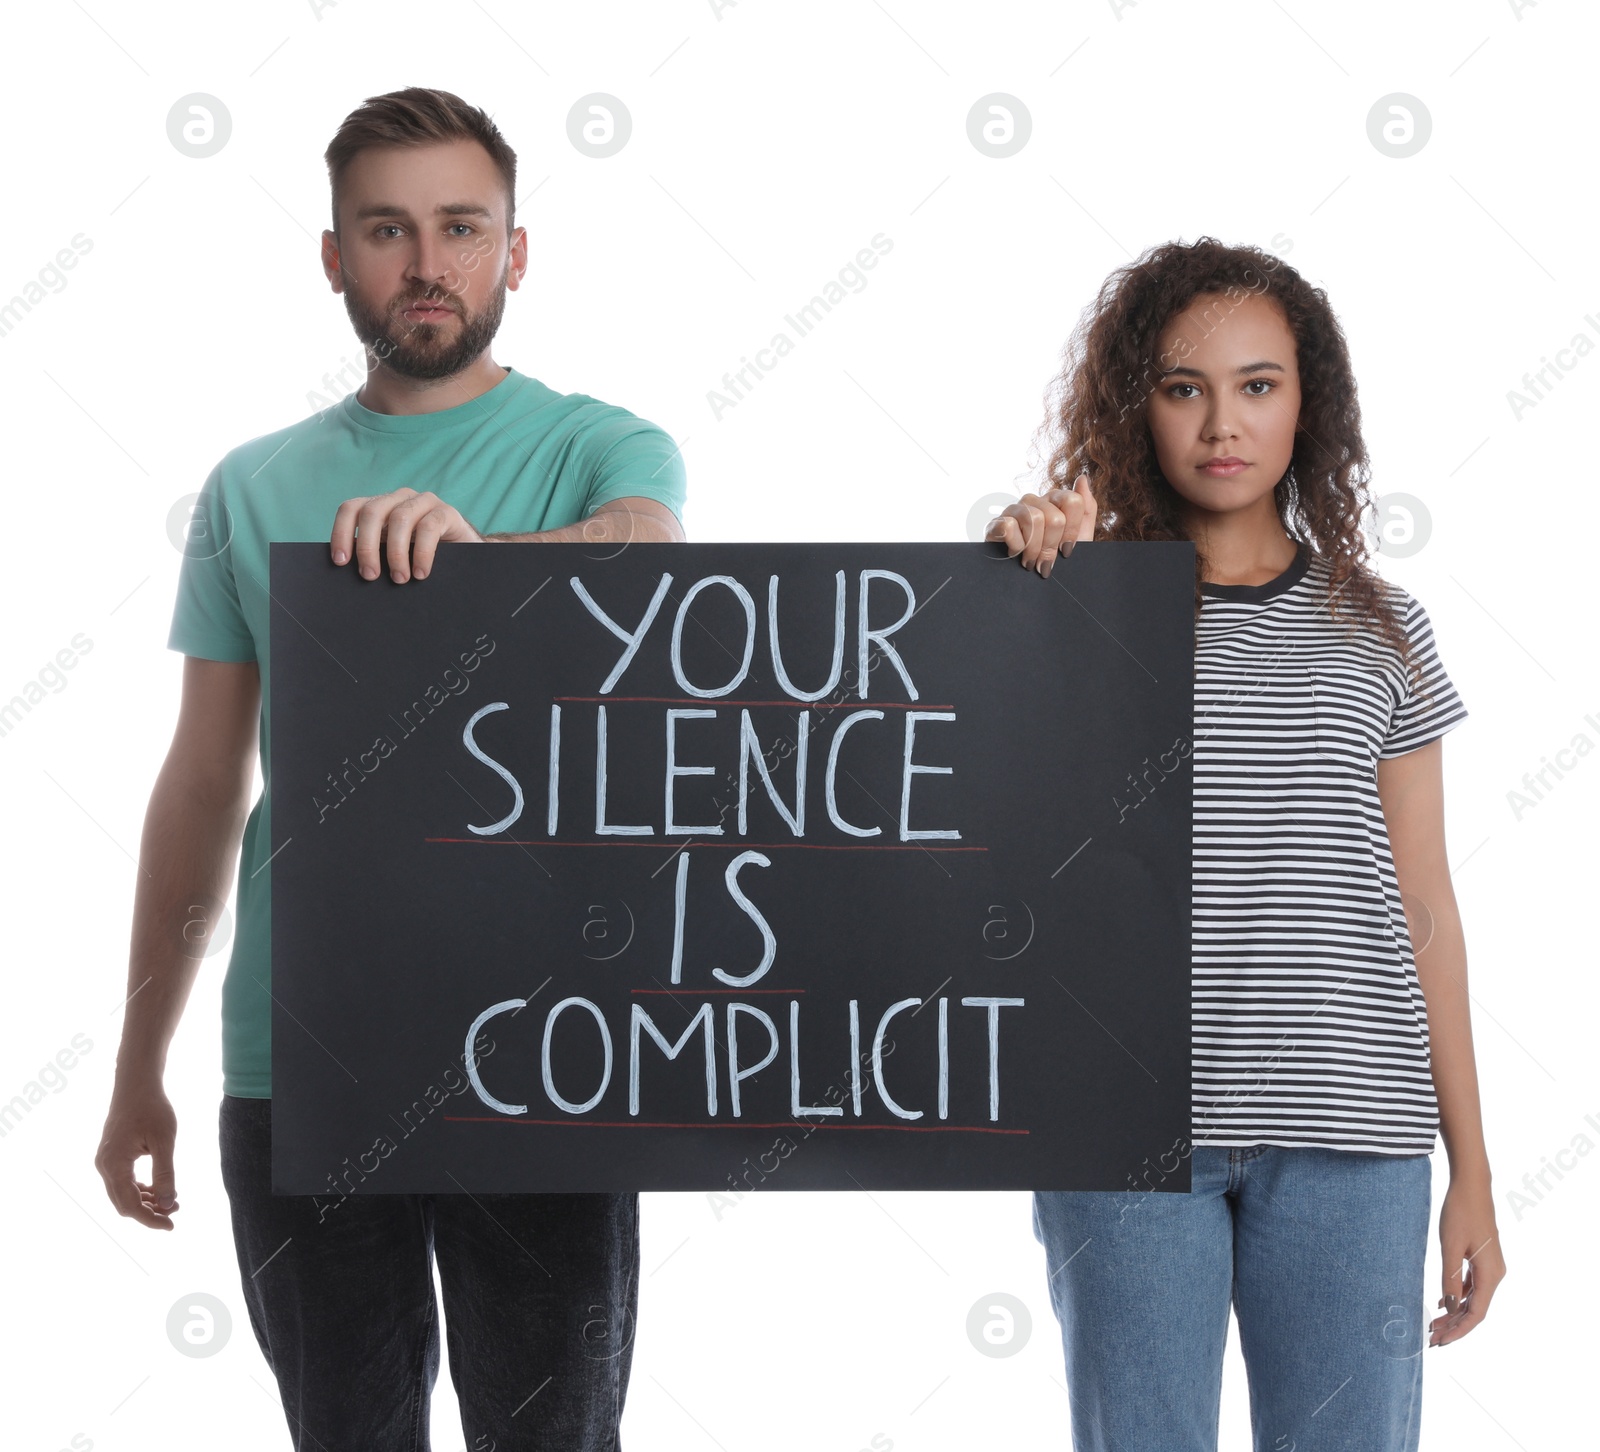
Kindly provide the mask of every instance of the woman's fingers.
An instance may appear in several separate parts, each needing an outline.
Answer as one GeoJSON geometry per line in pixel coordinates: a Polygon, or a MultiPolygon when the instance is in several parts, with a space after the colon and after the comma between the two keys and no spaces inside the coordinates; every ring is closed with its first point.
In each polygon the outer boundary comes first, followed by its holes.
{"type": "Polygon", "coordinates": [[[1020,555],[1024,568],[1036,568],[1046,577],[1057,555],[1068,520],[1061,509],[1047,499],[1030,493],[998,515],[986,533],[986,538],[1005,543],[1012,558],[1020,555]]]}

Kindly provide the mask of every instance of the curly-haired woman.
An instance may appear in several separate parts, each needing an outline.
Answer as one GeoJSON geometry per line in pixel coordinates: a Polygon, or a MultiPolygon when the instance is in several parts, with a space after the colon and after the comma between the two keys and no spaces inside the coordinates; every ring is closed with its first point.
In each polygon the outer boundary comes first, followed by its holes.
{"type": "Polygon", "coordinates": [[[1038,1192],[1033,1211],[1065,1348],[1075,1448],[1139,1452],[1215,1449],[1230,1303],[1238,1318],[1257,1452],[1406,1452],[1417,1447],[1423,1346],[1449,1344],[1477,1326],[1502,1275],[1472,1045],[1464,943],[1445,853],[1441,736],[1468,714],[1442,666],[1422,604],[1371,570],[1363,528],[1369,471],[1348,347],[1327,298],[1278,257],[1205,239],[1157,247],[1110,277],[1070,340],[1045,423],[1054,439],[1043,486],[997,517],[988,536],[1043,576],[1080,541],[1190,540],[1196,545],[1193,872],[1193,1087],[1189,1193],[1038,1192]],[[1451,1173],[1438,1224],[1444,1267],[1442,1313],[1423,1328],[1423,1281],[1435,1132],[1442,1133],[1451,1173]]]}

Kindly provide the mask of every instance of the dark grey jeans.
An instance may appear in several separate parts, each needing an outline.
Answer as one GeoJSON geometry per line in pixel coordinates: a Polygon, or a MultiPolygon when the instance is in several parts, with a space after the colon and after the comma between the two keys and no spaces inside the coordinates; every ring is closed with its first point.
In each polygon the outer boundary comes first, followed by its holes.
{"type": "Polygon", "coordinates": [[[296,1452],[428,1452],[429,1404],[439,1365],[439,1319],[431,1267],[437,1254],[452,1382],[458,1395],[467,1452],[616,1452],[631,1359],[638,1291],[638,1197],[631,1194],[273,1196],[270,1192],[270,1100],[223,1096],[220,1112],[221,1157],[244,1293],[254,1334],[277,1380],[296,1452]]]}

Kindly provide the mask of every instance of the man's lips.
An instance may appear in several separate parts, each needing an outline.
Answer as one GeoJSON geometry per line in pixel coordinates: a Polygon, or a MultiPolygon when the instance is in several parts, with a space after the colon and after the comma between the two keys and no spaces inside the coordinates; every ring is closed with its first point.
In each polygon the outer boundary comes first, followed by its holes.
{"type": "Polygon", "coordinates": [[[448,304],[423,300],[410,303],[401,308],[403,315],[421,320],[430,320],[454,313],[455,309],[448,304]]]}

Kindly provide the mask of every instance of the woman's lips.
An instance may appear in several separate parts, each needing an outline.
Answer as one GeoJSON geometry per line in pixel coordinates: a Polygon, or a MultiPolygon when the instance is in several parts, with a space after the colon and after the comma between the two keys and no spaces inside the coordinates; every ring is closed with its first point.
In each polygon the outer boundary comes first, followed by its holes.
{"type": "Polygon", "coordinates": [[[1224,478],[1236,475],[1249,467],[1248,463],[1233,457],[1210,461],[1200,466],[1201,471],[1212,477],[1224,478]]]}

